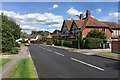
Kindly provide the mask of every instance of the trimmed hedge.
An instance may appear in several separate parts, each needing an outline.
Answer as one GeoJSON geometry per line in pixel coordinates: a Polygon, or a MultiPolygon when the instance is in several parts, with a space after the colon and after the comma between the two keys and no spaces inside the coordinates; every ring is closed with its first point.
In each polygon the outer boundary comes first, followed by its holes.
{"type": "Polygon", "coordinates": [[[72,48],[78,48],[78,41],[72,41],[72,48]]]}
{"type": "Polygon", "coordinates": [[[72,47],[72,41],[63,41],[63,46],[70,47],[72,47]]]}

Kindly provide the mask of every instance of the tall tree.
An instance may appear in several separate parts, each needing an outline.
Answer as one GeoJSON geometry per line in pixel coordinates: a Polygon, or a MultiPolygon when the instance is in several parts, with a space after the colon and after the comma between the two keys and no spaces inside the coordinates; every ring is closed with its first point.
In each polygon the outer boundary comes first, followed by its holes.
{"type": "Polygon", "coordinates": [[[16,24],[16,22],[2,13],[0,16],[2,19],[2,25],[1,29],[2,33],[2,50],[3,52],[7,52],[11,50],[13,50],[11,49],[15,47],[15,39],[21,38],[20,37],[20,30],[21,30],[19,26],[19,25],[16,24]]]}

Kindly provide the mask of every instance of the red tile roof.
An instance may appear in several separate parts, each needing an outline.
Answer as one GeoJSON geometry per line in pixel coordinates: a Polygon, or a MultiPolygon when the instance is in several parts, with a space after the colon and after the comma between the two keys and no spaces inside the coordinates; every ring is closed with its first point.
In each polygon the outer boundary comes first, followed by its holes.
{"type": "Polygon", "coordinates": [[[73,20],[65,20],[66,25],[68,29],[69,30],[70,30],[73,20]]]}
{"type": "Polygon", "coordinates": [[[40,39],[43,37],[41,35],[36,35],[30,34],[32,35],[28,35],[27,38],[29,39],[33,39],[34,37],[34,39],[38,36],[39,40],[40,39]]]}
{"type": "Polygon", "coordinates": [[[83,20],[64,20],[65,23],[69,31],[72,26],[72,24],[74,21],[78,28],[81,28],[82,31],[86,26],[91,27],[99,27],[97,28],[101,27],[105,27],[110,29],[111,31],[111,28],[118,28],[118,25],[120,29],[120,24],[118,24],[115,22],[111,22],[99,21],[96,19],[90,16],[90,13],[87,9],[87,14],[86,18],[83,18],[83,20]],[[88,14],[88,12],[89,12],[89,13],[88,14]]]}
{"type": "Polygon", "coordinates": [[[86,26],[96,26],[103,27],[107,27],[109,26],[105,24],[90,16],[91,17],[86,18],[85,22],[86,21],[85,27],[86,26]]]}
{"type": "Polygon", "coordinates": [[[120,24],[118,24],[115,22],[109,22],[101,21],[110,27],[111,28],[120,28],[120,24]]]}
{"type": "Polygon", "coordinates": [[[74,20],[74,21],[78,28],[82,28],[84,23],[84,20],[74,20]]]}

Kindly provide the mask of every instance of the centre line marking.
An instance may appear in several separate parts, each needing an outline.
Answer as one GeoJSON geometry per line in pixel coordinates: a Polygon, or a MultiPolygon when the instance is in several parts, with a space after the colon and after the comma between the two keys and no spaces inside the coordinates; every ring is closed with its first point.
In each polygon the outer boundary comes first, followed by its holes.
{"type": "Polygon", "coordinates": [[[63,54],[56,52],[55,53],[61,56],[65,56],[63,54]]]}
{"type": "Polygon", "coordinates": [[[47,48],[42,48],[45,49],[47,48]]]}
{"type": "Polygon", "coordinates": [[[102,71],[106,71],[105,70],[101,68],[91,64],[78,60],[74,58],[70,58],[73,60],[77,62],[79,62],[86,65],[94,68],[102,71]]]}
{"type": "Polygon", "coordinates": [[[51,52],[53,50],[48,49],[47,50],[51,52]]]}

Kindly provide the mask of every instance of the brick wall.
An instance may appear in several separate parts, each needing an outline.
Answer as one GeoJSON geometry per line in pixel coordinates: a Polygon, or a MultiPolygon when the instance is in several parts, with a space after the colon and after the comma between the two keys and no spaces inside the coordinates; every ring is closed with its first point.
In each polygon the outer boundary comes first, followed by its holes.
{"type": "Polygon", "coordinates": [[[120,53],[120,41],[112,41],[111,48],[112,46],[111,51],[115,53],[120,53]]]}

